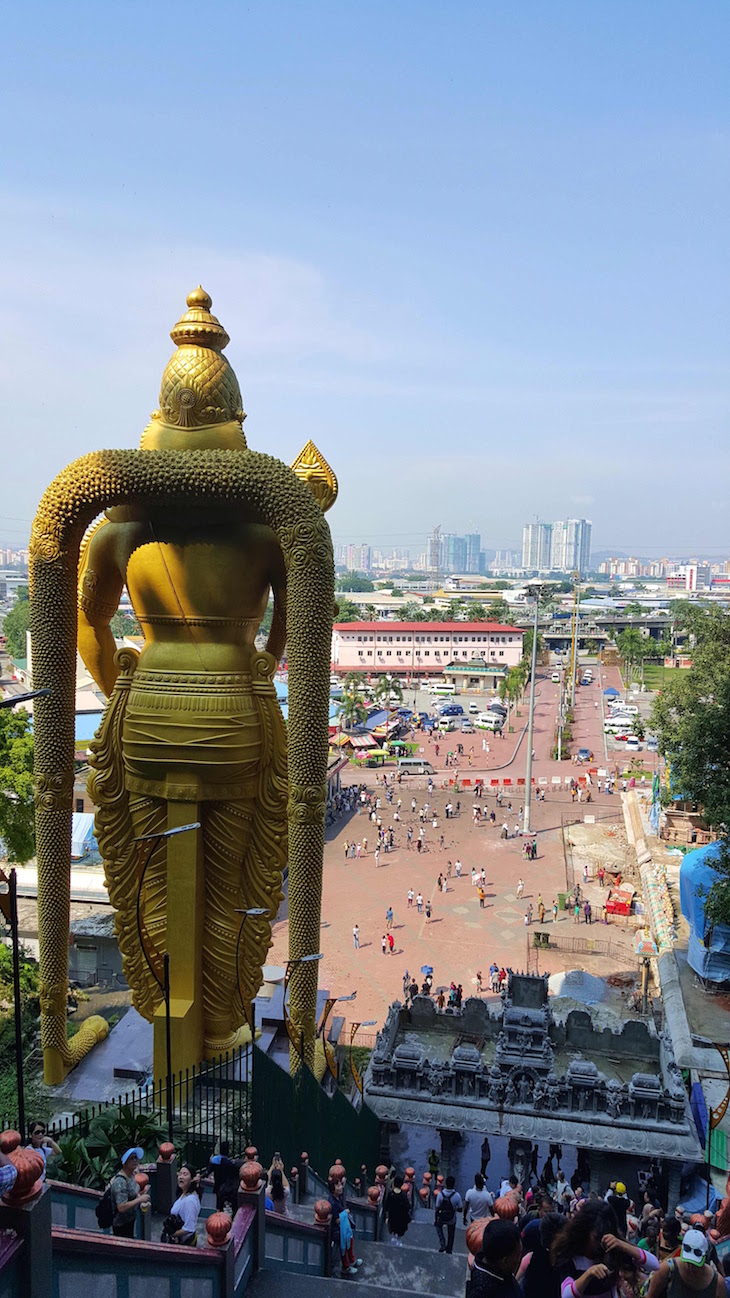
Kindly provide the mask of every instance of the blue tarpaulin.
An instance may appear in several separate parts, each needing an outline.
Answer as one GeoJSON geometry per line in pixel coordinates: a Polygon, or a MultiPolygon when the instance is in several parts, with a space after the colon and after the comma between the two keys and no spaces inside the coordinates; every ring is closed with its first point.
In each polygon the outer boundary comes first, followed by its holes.
{"type": "Polygon", "coordinates": [[[709,926],[705,916],[704,901],[699,890],[709,890],[715,879],[712,863],[719,853],[721,845],[718,841],[687,853],[682,863],[680,871],[680,897],[682,914],[691,926],[688,948],[688,962],[691,968],[703,978],[718,983],[730,981],[730,926],[724,925],[709,926]]]}

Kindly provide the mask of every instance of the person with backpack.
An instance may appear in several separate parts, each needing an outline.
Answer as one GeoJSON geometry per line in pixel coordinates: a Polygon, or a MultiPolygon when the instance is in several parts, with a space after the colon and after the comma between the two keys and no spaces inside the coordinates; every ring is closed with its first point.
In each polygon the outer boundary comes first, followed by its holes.
{"type": "Polygon", "coordinates": [[[134,1235],[137,1207],[147,1208],[150,1203],[150,1194],[146,1191],[141,1193],[134,1175],[144,1155],[142,1147],[131,1147],[123,1154],[120,1169],[112,1179],[97,1209],[97,1218],[100,1225],[111,1225],[114,1236],[132,1239],[134,1235]],[[102,1213],[108,1195],[108,1209],[103,1213],[106,1222],[102,1223],[102,1213]],[[106,1219],[111,1211],[111,1221],[106,1219]]]}
{"type": "Polygon", "coordinates": [[[461,1197],[455,1189],[455,1178],[451,1175],[446,1177],[444,1189],[437,1194],[434,1224],[439,1238],[439,1252],[453,1253],[457,1212],[463,1211],[463,1205],[461,1197]]]}
{"type": "Polygon", "coordinates": [[[180,1192],[171,1209],[170,1216],[176,1216],[181,1224],[173,1231],[169,1242],[186,1246],[195,1247],[197,1243],[197,1224],[201,1209],[199,1179],[195,1171],[187,1165],[183,1165],[178,1172],[177,1183],[180,1192]]]}

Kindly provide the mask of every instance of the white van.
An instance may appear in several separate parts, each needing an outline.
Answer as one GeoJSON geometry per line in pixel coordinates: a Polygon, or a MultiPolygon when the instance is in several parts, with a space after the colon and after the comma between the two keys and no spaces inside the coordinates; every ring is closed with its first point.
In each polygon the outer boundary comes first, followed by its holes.
{"type": "Polygon", "coordinates": [[[438,718],[437,727],[438,731],[442,733],[452,732],[459,728],[460,719],[455,717],[447,716],[438,718]]]}
{"type": "Polygon", "coordinates": [[[502,730],[505,718],[496,712],[482,712],[475,718],[474,725],[478,728],[497,732],[502,730]]]}
{"type": "Polygon", "coordinates": [[[398,758],[398,768],[403,774],[426,775],[435,775],[435,770],[431,763],[427,759],[416,757],[398,758]]]}
{"type": "Polygon", "coordinates": [[[437,696],[456,695],[456,687],[455,683],[439,682],[434,682],[429,688],[429,692],[437,696]]]}

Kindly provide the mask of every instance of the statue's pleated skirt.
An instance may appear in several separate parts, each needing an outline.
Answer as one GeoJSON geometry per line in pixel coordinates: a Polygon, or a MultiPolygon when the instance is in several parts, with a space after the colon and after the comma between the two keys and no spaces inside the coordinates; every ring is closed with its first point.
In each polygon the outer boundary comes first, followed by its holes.
{"type": "Polygon", "coordinates": [[[254,796],[262,746],[260,719],[252,693],[251,678],[249,673],[165,672],[137,668],[133,678],[123,724],[123,748],[126,784],[129,791],[176,801],[227,800],[254,796]]]}

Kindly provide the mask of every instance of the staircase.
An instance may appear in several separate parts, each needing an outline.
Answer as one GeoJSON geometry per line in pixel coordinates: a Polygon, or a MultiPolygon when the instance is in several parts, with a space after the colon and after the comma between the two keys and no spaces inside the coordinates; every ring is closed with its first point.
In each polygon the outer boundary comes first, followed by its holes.
{"type": "Polygon", "coordinates": [[[254,1277],[247,1291],[251,1298],[291,1298],[292,1292],[299,1298],[337,1298],[347,1290],[360,1289],[364,1298],[381,1298],[383,1290],[426,1298],[464,1298],[467,1274],[466,1265],[467,1251],[463,1226],[457,1224],[453,1255],[438,1253],[438,1238],[433,1223],[433,1213],[418,1209],[400,1248],[388,1241],[378,1242],[358,1239],[356,1231],[355,1253],[363,1261],[356,1274],[346,1279],[290,1272],[282,1269],[259,1271],[254,1277]]]}

